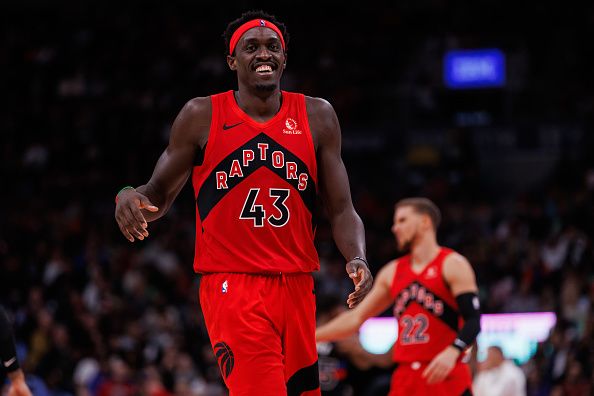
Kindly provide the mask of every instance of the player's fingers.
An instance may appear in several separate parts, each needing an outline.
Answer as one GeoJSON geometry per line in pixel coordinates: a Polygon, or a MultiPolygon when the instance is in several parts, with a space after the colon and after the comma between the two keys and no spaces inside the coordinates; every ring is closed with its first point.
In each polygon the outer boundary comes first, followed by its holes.
{"type": "Polygon", "coordinates": [[[449,372],[446,366],[442,365],[439,365],[435,371],[434,375],[433,376],[433,383],[435,383],[443,381],[449,372]]]}
{"type": "Polygon", "coordinates": [[[360,301],[360,299],[355,298],[352,293],[347,300],[347,305],[351,308],[355,307],[360,301]]]}
{"type": "Polygon", "coordinates": [[[358,288],[352,293],[353,297],[351,298],[358,300],[362,299],[363,298],[365,294],[364,295],[364,291],[358,288]]]}
{"type": "Polygon", "coordinates": [[[124,236],[127,239],[133,243],[134,239],[127,230],[127,225],[128,221],[127,220],[121,213],[122,212],[117,212],[115,218],[116,216],[116,221],[121,232],[124,236]]]}
{"type": "Polygon", "coordinates": [[[427,382],[428,384],[432,384],[435,383],[435,379],[437,375],[436,369],[432,370],[430,374],[429,374],[427,378],[427,382]]]}
{"type": "Polygon", "coordinates": [[[122,234],[123,234],[125,238],[129,240],[130,242],[134,242],[134,238],[132,236],[124,227],[124,226],[118,223],[118,225],[122,234]]]}
{"type": "Polygon", "coordinates": [[[367,277],[366,272],[364,268],[359,267],[357,271],[358,277],[360,278],[360,282],[361,282],[365,281],[367,277]]]}
{"type": "Polygon", "coordinates": [[[371,288],[372,284],[372,279],[371,275],[367,275],[366,273],[365,277],[360,278],[360,280],[356,285],[356,289],[364,289],[362,290],[367,291],[371,288]]]}
{"type": "Polygon", "coordinates": [[[347,302],[351,308],[356,306],[357,305],[361,302],[363,298],[361,297],[354,296],[350,298],[349,298],[347,302]]]}
{"type": "Polygon", "coordinates": [[[439,382],[443,381],[446,377],[448,372],[446,369],[444,369],[437,374],[435,378],[435,382],[439,382]]]}
{"type": "Polygon", "coordinates": [[[347,269],[348,276],[353,280],[355,284],[358,280],[358,274],[356,270],[353,270],[347,269]]]}
{"type": "Polygon", "coordinates": [[[141,228],[143,227],[143,223],[146,223],[143,216],[138,208],[134,205],[128,205],[122,212],[122,214],[126,219],[128,227],[141,228]]]}
{"type": "Polygon", "coordinates": [[[350,308],[353,301],[353,298],[351,293],[348,297],[346,302],[349,307],[350,308]]]}
{"type": "Polygon", "coordinates": [[[349,276],[353,281],[354,284],[357,289],[359,288],[363,280],[362,276],[361,275],[361,271],[359,270],[358,269],[355,273],[349,274],[349,276]]]}
{"type": "Polygon", "coordinates": [[[346,271],[349,275],[349,277],[353,279],[358,277],[359,262],[356,260],[352,260],[354,261],[349,261],[346,265],[346,271]]]}
{"type": "Polygon", "coordinates": [[[371,288],[373,282],[373,278],[371,274],[368,269],[364,268],[366,269],[361,269],[362,274],[361,279],[361,281],[359,285],[361,288],[367,289],[371,288]]]}
{"type": "Polygon", "coordinates": [[[131,211],[125,211],[121,214],[124,218],[123,226],[131,235],[140,240],[144,239],[143,233],[141,232],[142,228],[136,220],[131,211]]]}
{"type": "Polygon", "coordinates": [[[433,371],[435,366],[435,362],[431,362],[425,369],[422,374],[422,378],[428,378],[428,376],[430,376],[433,371]]]}
{"type": "Polygon", "coordinates": [[[353,300],[350,305],[350,308],[354,308],[363,300],[359,299],[355,299],[357,300],[353,300]]]}
{"type": "Polygon", "coordinates": [[[130,211],[135,221],[135,228],[141,228],[140,230],[145,237],[149,236],[148,235],[148,231],[146,229],[148,225],[148,224],[145,219],[140,210],[136,208],[130,208],[130,211]]]}
{"type": "Polygon", "coordinates": [[[127,229],[129,233],[135,237],[136,239],[143,240],[145,237],[141,231],[136,228],[132,227],[131,227],[127,229]]]}
{"type": "Polygon", "coordinates": [[[445,370],[444,370],[440,368],[438,369],[436,369],[430,377],[429,377],[427,382],[430,384],[434,384],[439,382],[443,380],[444,377],[445,379],[445,370]]]}
{"type": "Polygon", "coordinates": [[[360,301],[363,297],[363,296],[360,291],[355,291],[351,293],[350,293],[348,297],[349,300],[356,301],[360,301]]]}
{"type": "Polygon", "coordinates": [[[354,300],[350,299],[348,299],[347,302],[347,304],[349,308],[353,308],[356,305],[354,300]]]}
{"type": "Polygon", "coordinates": [[[367,288],[360,286],[356,286],[354,291],[353,294],[355,298],[361,299],[367,294],[369,290],[367,288]]]}
{"type": "Polygon", "coordinates": [[[148,199],[144,198],[142,199],[141,199],[138,207],[141,209],[145,209],[152,212],[156,212],[158,211],[158,207],[151,203],[148,199]]]}

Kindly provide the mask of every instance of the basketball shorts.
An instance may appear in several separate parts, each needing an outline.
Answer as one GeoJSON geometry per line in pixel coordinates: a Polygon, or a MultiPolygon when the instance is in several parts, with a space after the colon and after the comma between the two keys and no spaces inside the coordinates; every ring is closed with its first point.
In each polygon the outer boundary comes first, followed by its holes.
{"type": "Polygon", "coordinates": [[[458,362],[447,377],[443,381],[433,384],[427,384],[426,379],[421,376],[428,364],[416,362],[412,363],[400,363],[394,371],[392,378],[389,396],[409,396],[413,395],[417,396],[471,396],[472,392],[471,387],[472,383],[472,379],[469,367],[464,363],[458,362]]]}
{"type": "Polygon", "coordinates": [[[315,339],[315,298],[312,274],[267,275],[227,273],[203,274],[200,284],[200,302],[211,343],[223,378],[231,396],[309,396],[320,395],[316,344],[315,339]]]}

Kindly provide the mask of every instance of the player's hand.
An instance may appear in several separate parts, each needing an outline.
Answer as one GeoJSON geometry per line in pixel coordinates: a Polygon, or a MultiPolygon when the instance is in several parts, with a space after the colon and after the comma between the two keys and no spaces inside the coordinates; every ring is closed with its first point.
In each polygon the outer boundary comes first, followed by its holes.
{"type": "Polygon", "coordinates": [[[433,359],[423,372],[422,377],[425,378],[428,384],[432,384],[443,381],[455,366],[457,358],[459,357],[460,351],[452,346],[448,346],[433,359]]]}
{"type": "Polygon", "coordinates": [[[151,212],[157,212],[159,209],[154,205],[150,201],[146,196],[133,189],[128,189],[121,192],[118,196],[115,212],[115,217],[121,232],[130,242],[134,242],[135,238],[139,240],[146,238],[149,234],[147,230],[148,224],[143,215],[141,209],[147,210],[151,212]]]}
{"type": "Polygon", "coordinates": [[[350,309],[359,304],[371,289],[373,281],[373,278],[369,269],[364,261],[359,259],[353,259],[346,264],[346,270],[355,285],[355,291],[348,296],[347,303],[350,309]]]}
{"type": "Polygon", "coordinates": [[[22,373],[18,373],[20,374],[13,377],[9,377],[11,378],[11,383],[7,395],[10,396],[32,396],[31,392],[25,381],[24,375],[22,373]]]}

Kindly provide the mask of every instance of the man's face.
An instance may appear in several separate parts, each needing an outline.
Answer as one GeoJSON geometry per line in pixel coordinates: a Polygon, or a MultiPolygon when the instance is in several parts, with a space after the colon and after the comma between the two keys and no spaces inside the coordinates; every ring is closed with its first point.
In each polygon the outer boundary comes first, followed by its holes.
{"type": "Polygon", "coordinates": [[[281,42],[277,33],[270,29],[265,27],[257,27],[249,30],[241,37],[235,49],[235,56],[228,56],[227,61],[231,69],[237,71],[239,81],[248,86],[253,87],[260,91],[273,91],[277,88],[285,66],[286,58],[281,42]]]}
{"type": "Polygon", "coordinates": [[[410,249],[413,242],[417,237],[421,230],[421,226],[423,222],[423,216],[414,210],[414,208],[410,206],[401,206],[395,211],[392,228],[391,229],[396,239],[398,249],[402,252],[408,252],[410,249]]]}

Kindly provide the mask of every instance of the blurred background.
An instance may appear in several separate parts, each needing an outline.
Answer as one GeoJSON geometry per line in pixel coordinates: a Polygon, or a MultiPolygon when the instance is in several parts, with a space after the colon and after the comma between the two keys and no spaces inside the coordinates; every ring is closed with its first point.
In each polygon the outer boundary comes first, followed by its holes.
{"type": "MultiPolygon", "coordinates": [[[[594,45],[594,5],[564,6],[532,1],[511,4],[497,0],[458,1],[424,0],[349,6],[341,2],[261,2],[141,1],[9,1],[0,2],[0,301],[13,318],[21,361],[36,395],[225,395],[197,302],[197,277],[192,271],[195,202],[188,184],[165,219],[150,224],[151,238],[130,245],[121,235],[113,217],[115,193],[124,185],[145,183],[167,142],[170,124],[188,99],[236,88],[236,78],[226,65],[222,33],[229,22],[248,9],[263,8],[286,23],[291,36],[282,88],[324,98],[332,102],[343,127],[343,158],[349,173],[355,207],[366,225],[368,258],[373,273],[398,254],[390,231],[393,204],[402,197],[424,195],[440,205],[444,218],[438,241],[466,255],[476,270],[484,313],[555,312],[555,325],[522,365],[529,395],[590,395],[594,378],[594,155],[594,45]]],[[[391,369],[356,365],[348,352],[359,346],[344,345],[323,352],[327,395],[380,395],[391,369]]],[[[316,275],[320,316],[340,310],[352,288],[326,222],[321,224],[316,237],[323,271],[316,275]]]]}

